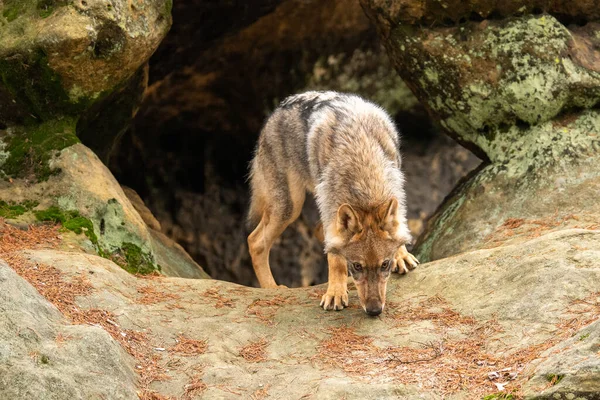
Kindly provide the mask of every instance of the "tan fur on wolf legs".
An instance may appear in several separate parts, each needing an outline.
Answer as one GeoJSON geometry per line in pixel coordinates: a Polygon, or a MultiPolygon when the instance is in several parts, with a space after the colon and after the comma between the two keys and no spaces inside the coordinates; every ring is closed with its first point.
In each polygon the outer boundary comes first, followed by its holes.
{"type": "Polygon", "coordinates": [[[261,288],[267,288],[286,287],[283,285],[277,285],[272,274],[269,262],[270,249],[277,238],[283,233],[287,226],[296,220],[300,215],[305,198],[305,192],[302,190],[294,190],[290,192],[292,201],[293,209],[290,218],[286,220],[280,216],[280,213],[272,213],[273,207],[267,206],[264,211],[260,222],[254,231],[248,237],[248,244],[253,266],[261,288]]]}
{"type": "Polygon", "coordinates": [[[322,296],[321,305],[326,310],[341,310],[348,305],[347,276],[347,263],[344,258],[333,254],[328,254],[328,265],[329,269],[328,284],[328,288],[326,294],[322,296]]]}
{"type": "Polygon", "coordinates": [[[248,244],[253,266],[261,288],[276,288],[277,286],[271,271],[269,263],[269,258],[270,250],[275,240],[285,229],[287,225],[271,218],[267,213],[264,213],[259,224],[256,228],[248,237],[248,244]]]}
{"type": "Polygon", "coordinates": [[[402,274],[408,273],[410,269],[411,270],[415,269],[419,263],[416,257],[409,253],[403,244],[398,250],[395,256],[395,264],[392,268],[392,271],[402,274]]]}

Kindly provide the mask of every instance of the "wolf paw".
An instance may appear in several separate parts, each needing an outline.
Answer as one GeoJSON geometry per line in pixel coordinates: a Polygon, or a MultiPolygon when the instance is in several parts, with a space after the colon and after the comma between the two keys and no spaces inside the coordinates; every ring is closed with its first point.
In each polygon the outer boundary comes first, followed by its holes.
{"type": "Polygon", "coordinates": [[[347,289],[346,285],[341,284],[335,285],[330,284],[326,293],[322,298],[320,305],[325,310],[342,310],[343,308],[348,306],[348,296],[347,289]]]}
{"type": "Polygon", "coordinates": [[[419,262],[412,254],[407,251],[405,246],[401,246],[398,250],[395,257],[395,264],[392,269],[393,272],[398,272],[399,274],[403,274],[407,273],[411,270],[415,269],[418,266],[419,262]]]}

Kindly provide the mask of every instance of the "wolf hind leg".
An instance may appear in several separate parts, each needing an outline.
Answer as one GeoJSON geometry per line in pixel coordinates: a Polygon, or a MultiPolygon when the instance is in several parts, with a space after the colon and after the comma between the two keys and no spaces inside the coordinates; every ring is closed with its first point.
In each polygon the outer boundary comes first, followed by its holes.
{"type": "Polygon", "coordinates": [[[301,212],[305,196],[305,187],[295,187],[286,184],[284,188],[281,185],[269,192],[271,197],[263,197],[265,201],[263,212],[260,221],[255,229],[248,237],[248,244],[249,250],[252,260],[253,267],[261,288],[276,288],[278,286],[272,274],[269,262],[269,256],[272,245],[275,241],[291,223],[297,219],[301,212]]]}

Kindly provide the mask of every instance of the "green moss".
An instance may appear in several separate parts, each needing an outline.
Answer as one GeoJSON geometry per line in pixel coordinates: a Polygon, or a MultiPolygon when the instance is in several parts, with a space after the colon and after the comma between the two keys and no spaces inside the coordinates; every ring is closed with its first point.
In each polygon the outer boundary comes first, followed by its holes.
{"type": "Polygon", "coordinates": [[[579,338],[580,341],[582,341],[586,339],[590,336],[590,335],[589,331],[588,333],[582,334],[579,338]]]}
{"type": "Polygon", "coordinates": [[[56,153],[55,152],[80,142],[75,133],[76,120],[73,118],[66,117],[60,120],[54,120],[35,125],[16,128],[7,139],[5,150],[9,155],[5,162],[0,168],[6,175],[16,177],[24,177],[31,174],[35,175],[39,181],[44,181],[59,171],[50,168],[49,161],[56,153]]]}
{"type": "Polygon", "coordinates": [[[7,21],[11,22],[20,16],[26,13],[28,4],[27,5],[27,1],[19,0],[20,1],[12,0],[8,0],[4,2],[4,10],[2,14],[7,21]]]}
{"type": "Polygon", "coordinates": [[[64,229],[72,231],[77,234],[83,233],[89,238],[92,243],[98,247],[98,239],[95,234],[91,220],[81,216],[78,211],[64,211],[56,207],[51,207],[45,210],[35,211],[34,214],[39,221],[48,221],[62,224],[64,229]]]}
{"type": "Polygon", "coordinates": [[[554,385],[558,384],[564,377],[564,375],[556,374],[547,374],[546,377],[547,381],[552,383],[554,385]]]}
{"type": "Polygon", "coordinates": [[[515,398],[516,397],[512,394],[504,393],[494,393],[483,397],[483,400],[514,400],[515,398]]]}
{"type": "Polygon", "coordinates": [[[39,0],[37,4],[38,15],[42,18],[46,18],[52,14],[54,10],[55,5],[55,1],[53,0],[39,0]]]}
{"type": "Polygon", "coordinates": [[[171,15],[173,4],[173,0],[165,0],[165,15],[166,13],[167,17],[170,17],[171,15]]]}
{"type": "Polygon", "coordinates": [[[40,362],[43,364],[49,364],[50,360],[48,356],[46,355],[42,355],[40,358],[40,362]]]}
{"type": "Polygon", "coordinates": [[[111,260],[130,273],[135,274],[148,274],[156,271],[160,271],[161,267],[155,263],[152,255],[143,251],[139,246],[129,242],[123,243],[121,247],[114,252],[110,252],[100,246],[98,239],[94,231],[94,227],[92,221],[80,215],[78,211],[66,211],[56,207],[51,207],[45,210],[34,211],[36,218],[40,221],[47,221],[61,224],[65,230],[71,231],[77,234],[85,234],[96,247],[98,255],[111,260]]]}
{"type": "Polygon", "coordinates": [[[0,200],[0,217],[11,219],[15,218],[21,215],[30,210],[38,205],[38,203],[34,201],[26,201],[19,203],[11,202],[7,202],[0,200]]]}
{"type": "Polygon", "coordinates": [[[93,243],[97,245],[98,239],[94,232],[93,225],[89,219],[80,216],[71,219],[63,223],[63,227],[74,232],[78,234],[84,233],[90,240],[93,243]]]}
{"type": "MultiPolygon", "coordinates": [[[[0,59],[0,84],[13,96],[16,103],[27,110],[37,120],[49,120],[61,115],[77,115],[87,108],[93,100],[85,96],[80,96],[76,101],[72,101],[69,95],[63,86],[61,77],[50,67],[47,54],[42,50],[38,49],[30,53],[16,53],[0,59]]],[[[44,14],[48,13],[48,8],[43,7],[38,11],[44,14]]]]}
{"type": "Polygon", "coordinates": [[[52,14],[56,6],[60,5],[64,5],[65,1],[61,0],[4,0],[4,10],[2,14],[6,18],[9,23],[21,16],[26,15],[37,15],[42,18],[45,18],[52,14]]]}
{"type": "Polygon", "coordinates": [[[122,247],[118,252],[114,253],[112,259],[125,270],[133,274],[148,274],[160,270],[160,267],[154,263],[153,258],[150,254],[144,253],[140,247],[132,243],[123,243],[122,247]]]}

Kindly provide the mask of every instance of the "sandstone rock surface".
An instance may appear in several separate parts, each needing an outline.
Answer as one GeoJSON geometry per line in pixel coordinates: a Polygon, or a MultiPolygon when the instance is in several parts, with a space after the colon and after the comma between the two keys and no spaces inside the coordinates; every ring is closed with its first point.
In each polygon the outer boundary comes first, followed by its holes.
{"type": "MultiPolygon", "coordinates": [[[[60,172],[41,182],[29,182],[20,180],[0,182],[0,200],[14,204],[24,204],[30,201],[37,205],[30,212],[15,219],[30,222],[36,219],[33,213],[54,208],[63,212],[75,212],[80,216],[89,220],[90,226],[83,229],[91,228],[93,232],[78,236],[76,246],[89,253],[110,255],[124,253],[124,249],[131,248],[138,250],[147,268],[155,269],[159,266],[164,267],[165,274],[190,278],[209,278],[202,268],[177,244],[159,232],[148,227],[109,170],[90,149],[79,143],[62,150],[59,155],[49,161],[49,165],[52,170],[60,172]]],[[[143,207],[143,202],[137,206],[143,207]]]]}
{"type": "Polygon", "coordinates": [[[137,377],[135,373],[134,361],[108,333],[98,326],[80,325],[73,325],[51,304],[45,299],[28,283],[14,272],[4,261],[0,261],[0,341],[0,398],[7,399],[87,399],[95,398],[118,399],[137,399],[136,389],[137,377]]]}
{"type": "Polygon", "coordinates": [[[118,329],[139,331],[147,335],[148,343],[168,379],[151,383],[150,388],[165,396],[183,396],[195,381],[197,398],[237,398],[266,392],[268,398],[313,396],[321,398],[375,399],[397,397],[412,399],[471,399],[498,392],[496,382],[509,394],[525,383],[528,397],[544,396],[549,390],[538,387],[551,373],[563,376],[549,391],[565,396],[578,387],[583,394],[599,380],[598,338],[589,324],[600,317],[599,279],[600,232],[593,230],[570,229],[548,234],[521,244],[470,252],[423,265],[406,276],[393,276],[388,289],[388,303],[381,318],[368,318],[358,306],[356,293],[351,286],[351,307],[341,312],[326,312],[318,307],[318,300],[325,287],[271,290],[254,289],[219,281],[173,278],[141,279],[126,273],[108,260],[88,255],[50,250],[28,250],[21,253],[32,265],[48,265],[60,270],[66,282],[84,278],[92,284],[92,292],[77,298],[78,307],[107,310],[115,316],[118,329]],[[180,344],[199,340],[202,344],[191,350],[180,344]],[[589,382],[588,386],[578,386],[577,382],[589,382]]]}

